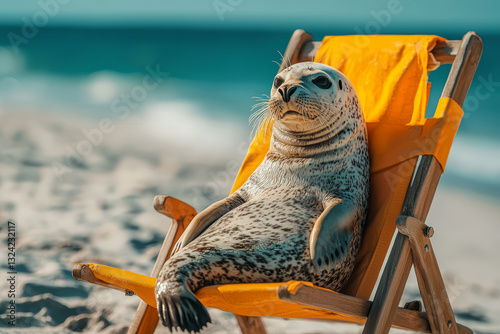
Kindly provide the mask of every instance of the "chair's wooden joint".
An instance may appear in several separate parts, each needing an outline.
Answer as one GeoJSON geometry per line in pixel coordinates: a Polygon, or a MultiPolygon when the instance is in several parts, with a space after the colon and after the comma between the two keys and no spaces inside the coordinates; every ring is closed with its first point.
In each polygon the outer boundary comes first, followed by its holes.
{"type": "Polygon", "coordinates": [[[424,234],[425,236],[430,238],[434,235],[434,231],[433,227],[427,226],[424,229],[424,234]]]}
{"type": "Polygon", "coordinates": [[[280,285],[278,289],[278,298],[282,300],[290,300],[291,293],[290,293],[288,289],[288,285],[280,285]]]}
{"type": "Polygon", "coordinates": [[[415,233],[422,233],[426,237],[431,238],[434,234],[434,229],[431,227],[426,225],[425,223],[418,219],[413,217],[401,215],[396,220],[396,225],[400,233],[411,238],[416,236],[415,233]]]}
{"type": "Polygon", "coordinates": [[[414,264],[420,291],[425,307],[429,317],[429,322],[433,332],[440,333],[453,333],[458,334],[458,329],[439,268],[429,237],[433,235],[433,229],[424,224],[423,222],[413,217],[407,216],[399,216],[396,223],[399,231],[403,234],[408,237],[412,254],[412,259],[414,264]]]}

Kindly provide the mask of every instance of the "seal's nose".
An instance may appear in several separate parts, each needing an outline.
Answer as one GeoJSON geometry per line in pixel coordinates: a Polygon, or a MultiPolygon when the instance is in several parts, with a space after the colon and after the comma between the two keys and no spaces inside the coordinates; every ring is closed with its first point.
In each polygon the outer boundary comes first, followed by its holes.
{"type": "Polygon", "coordinates": [[[278,88],[278,90],[282,97],[284,102],[289,102],[290,100],[291,95],[296,91],[297,87],[295,86],[291,87],[289,86],[285,86],[282,91],[281,87],[279,90],[278,88]]]}

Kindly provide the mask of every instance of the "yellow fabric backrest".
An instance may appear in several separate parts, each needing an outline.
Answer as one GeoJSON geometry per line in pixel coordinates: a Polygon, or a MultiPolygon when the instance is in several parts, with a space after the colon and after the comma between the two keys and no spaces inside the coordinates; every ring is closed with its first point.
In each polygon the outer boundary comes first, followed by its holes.
{"type": "MultiPolygon", "coordinates": [[[[425,113],[430,85],[427,80],[427,67],[429,52],[442,37],[415,35],[407,36],[378,35],[370,36],[359,36],[329,36],[324,38],[314,60],[330,65],[345,74],[353,85],[359,97],[367,125],[371,168],[371,193],[369,213],[361,247],[354,272],[342,292],[359,298],[368,299],[373,289],[395,230],[395,219],[400,213],[404,199],[418,156],[425,154],[434,154],[444,170],[451,144],[463,113],[459,105],[451,99],[441,99],[436,112],[433,118],[425,119],[425,113]]],[[[232,191],[238,189],[261,162],[268,150],[271,137],[272,122],[267,130],[263,129],[255,136],[235,182],[232,191]]]]}

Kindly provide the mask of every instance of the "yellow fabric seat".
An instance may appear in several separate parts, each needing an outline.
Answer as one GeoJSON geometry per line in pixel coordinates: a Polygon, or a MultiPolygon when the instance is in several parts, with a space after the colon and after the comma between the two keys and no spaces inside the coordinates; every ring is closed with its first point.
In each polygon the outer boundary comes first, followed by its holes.
{"type": "MultiPolygon", "coordinates": [[[[290,281],[281,283],[259,283],[237,284],[217,285],[205,287],[196,292],[196,296],[206,307],[212,307],[237,314],[256,317],[267,316],[297,318],[312,318],[341,319],[345,321],[364,322],[358,318],[339,314],[311,307],[303,306],[280,300],[278,296],[279,289],[284,287],[292,294],[303,285],[314,286],[309,282],[290,281]]],[[[156,279],[151,277],[134,273],[120,269],[98,264],[89,263],[84,265],[90,269],[96,278],[103,282],[122,287],[132,292],[143,300],[149,305],[156,308],[156,302],[154,294],[156,279]]]]}
{"type": "Polygon", "coordinates": [[[363,320],[358,318],[339,314],[316,308],[291,303],[281,300],[278,295],[280,288],[286,288],[291,294],[295,293],[296,289],[304,285],[313,286],[311,282],[292,281],[287,282],[273,283],[255,283],[218,285],[205,287],[199,290],[196,294],[197,298],[206,306],[220,309],[229,312],[241,315],[256,317],[269,316],[291,318],[300,318],[307,319],[311,318],[320,319],[332,319],[346,321],[363,322],[363,320]]]}

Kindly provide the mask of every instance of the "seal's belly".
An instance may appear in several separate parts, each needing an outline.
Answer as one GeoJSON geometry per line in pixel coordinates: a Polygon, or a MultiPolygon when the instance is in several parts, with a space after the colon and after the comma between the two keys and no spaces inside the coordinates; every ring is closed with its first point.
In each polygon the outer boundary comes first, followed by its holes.
{"type": "Polygon", "coordinates": [[[242,244],[236,248],[241,249],[244,244],[249,246],[257,242],[266,243],[283,242],[287,240],[299,238],[301,239],[308,238],[314,223],[321,213],[322,209],[316,197],[304,193],[301,189],[288,189],[287,193],[275,190],[270,194],[264,193],[251,199],[247,202],[229,212],[213,224],[202,236],[216,234],[221,236],[227,236],[226,244],[233,244],[232,241],[237,241],[242,244]]]}
{"type": "Polygon", "coordinates": [[[309,256],[309,237],[315,221],[322,211],[318,200],[310,195],[305,195],[301,188],[285,193],[275,191],[271,194],[264,194],[252,198],[247,202],[231,211],[215,222],[197,238],[187,245],[185,249],[174,257],[185,255],[185,263],[191,263],[204,266],[209,273],[204,275],[206,280],[215,284],[247,281],[252,282],[261,282],[284,281],[292,279],[311,280],[311,274],[309,256]]]}
{"type": "Polygon", "coordinates": [[[243,282],[272,282],[294,280],[313,280],[311,266],[309,259],[309,238],[314,222],[320,213],[301,203],[281,202],[255,199],[244,204],[225,215],[213,224],[197,238],[187,245],[185,249],[174,257],[184,257],[183,263],[188,267],[195,266],[203,269],[203,285],[236,283],[243,282]]]}

